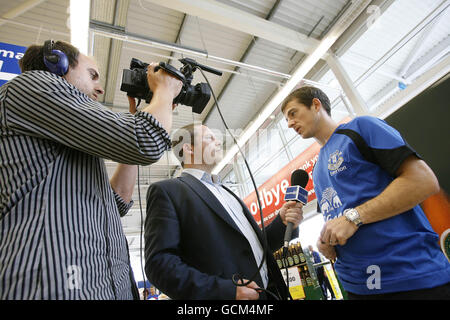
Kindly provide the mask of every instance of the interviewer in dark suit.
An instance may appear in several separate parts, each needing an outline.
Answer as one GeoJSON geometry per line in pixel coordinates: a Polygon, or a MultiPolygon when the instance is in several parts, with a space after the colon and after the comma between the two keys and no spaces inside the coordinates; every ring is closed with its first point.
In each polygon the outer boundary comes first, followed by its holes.
{"type": "Polygon", "coordinates": [[[148,279],[160,290],[173,299],[211,299],[242,300],[270,299],[271,296],[255,288],[264,288],[283,298],[287,298],[287,290],[283,279],[272,253],[282,246],[287,221],[294,224],[294,238],[298,235],[298,226],[302,219],[302,205],[294,202],[285,203],[272,223],[266,227],[268,249],[263,267],[258,273],[258,268],[263,256],[263,244],[262,232],[244,203],[232,192],[216,180],[216,176],[210,174],[212,169],[221,156],[221,145],[208,127],[200,125],[192,125],[181,128],[174,136],[173,143],[175,155],[180,158],[184,170],[179,178],[161,181],[152,184],[147,193],[147,214],[145,224],[145,269],[148,279]],[[254,280],[246,286],[233,285],[232,276],[237,273],[246,280],[257,274],[254,280]]]}

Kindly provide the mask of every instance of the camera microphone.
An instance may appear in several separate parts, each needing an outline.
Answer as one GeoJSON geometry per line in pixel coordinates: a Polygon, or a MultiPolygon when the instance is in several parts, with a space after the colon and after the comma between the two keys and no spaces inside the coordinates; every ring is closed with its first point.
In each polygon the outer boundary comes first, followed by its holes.
{"type": "MultiPolygon", "coordinates": [[[[284,199],[286,201],[294,201],[303,203],[304,205],[307,203],[308,195],[308,191],[304,189],[309,181],[309,175],[306,171],[301,169],[297,169],[292,173],[291,178],[291,186],[287,188],[286,193],[284,199]]],[[[293,223],[289,222],[288,221],[287,225],[284,238],[284,247],[287,248],[292,235],[293,223]]]]}

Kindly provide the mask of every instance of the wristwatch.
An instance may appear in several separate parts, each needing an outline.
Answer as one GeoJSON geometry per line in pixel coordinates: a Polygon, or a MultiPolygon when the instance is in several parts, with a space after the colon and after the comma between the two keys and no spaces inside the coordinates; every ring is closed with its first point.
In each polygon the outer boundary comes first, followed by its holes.
{"type": "Polygon", "coordinates": [[[361,226],[363,224],[361,220],[360,216],[358,212],[355,208],[350,208],[352,209],[345,209],[343,213],[347,221],[354,223],[357,227],[361,226]]]}

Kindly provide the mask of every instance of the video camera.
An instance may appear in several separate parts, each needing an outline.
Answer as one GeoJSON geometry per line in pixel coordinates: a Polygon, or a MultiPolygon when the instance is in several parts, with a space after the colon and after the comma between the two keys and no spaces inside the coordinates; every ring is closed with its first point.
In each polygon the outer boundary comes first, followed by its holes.
{"type": "MultiPolygon", "coordinates": [[[[205,71],[221,76],[222,72],[198,63],[194,60],[189,58],[178,59],[184,65],[178,70],[165,62],[161,62],[155,68],[155,72],[162,69],[177,78],[183,82],[183,86],[178,96],[173,101],[174,104],[181,104],[192,107],[193,112],[200,114],[204,109],[209,101],[211,94],[210,88],[207,83],[198,83],[195,85],[191,85],[193,74],[198,67],[205,71]]],[[[120,91],[127,92],[128,96],[136,98],[140,100],[144,99],[146,103],[150,103],[153,94],[148,86],[147,75],[147,68],[149,64],[143,62],[133,57],[130,64],[130,69],[124,69],[120,91]]]]}

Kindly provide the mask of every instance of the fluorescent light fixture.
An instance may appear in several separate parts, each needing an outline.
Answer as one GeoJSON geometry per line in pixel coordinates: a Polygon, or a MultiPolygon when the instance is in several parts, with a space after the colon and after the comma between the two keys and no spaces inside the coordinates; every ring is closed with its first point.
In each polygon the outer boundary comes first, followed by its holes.
{"type": "Polygon", "coordinates": [[[71,44],[79,49],[80,53],[87,55],[88,53],[89,28],[90,16],[90,0],[70,0],[70,24],[71,44]]]}

